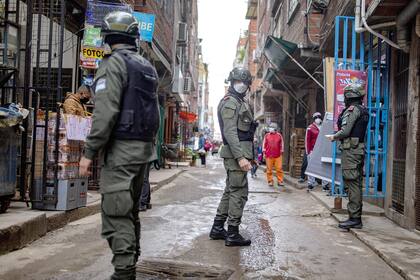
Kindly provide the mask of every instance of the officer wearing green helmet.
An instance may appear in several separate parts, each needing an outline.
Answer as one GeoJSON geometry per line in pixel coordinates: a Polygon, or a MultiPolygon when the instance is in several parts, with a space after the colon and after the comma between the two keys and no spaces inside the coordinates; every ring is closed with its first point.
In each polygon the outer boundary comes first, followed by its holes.
{"type": "Polygon", "coordinates": [[[84,155],[80,162],[80,175],[85,176],[90,175],[88,170],[93,158],[99,153],[103,155],[104,165],[101,170],[101,177],[100,188],[102,196],[102,235],[108,242],[113,254],[112,263],[115,271],[110,279],[136,279],[136,264],[140,254],[140,236],[139,201],[146,164],[156,159],[155,148],[155,139],[159,124],[158,96],[156,92],[158,77],[155,69],[148,61],[138,54],[138,46],[139,29],[137,20],[129,13],[117,11],[109,14],[103,19],[102,32],[104,43],[110,46],[112,52],[104,57],[97,72],[94,82],[95,104],[91,131],[85,143],[84,155]]]}
{"type": "Polygon", "coordinates": [[[226,187],[220,202],[209,237],[214,240],[225,240],[225,246],[249,246],[251,241],[242,237],[239,233],[239,227],[246,202],[248,198],[248,187],[247,172],[252,168],[251,161],[254,158],[253,153],[253,140],[257,124],[253,119],[253,113],[244,98],[252,82],[252,78],[250,72],[243,68],[234,68],[230,73],[228,80],[230,84],[228,92],[220,102],[218,108],[218,117],[224,145],[221,147],[220,155],[224,160],[224,166],[227,174],[226,187]],[[225,230],[224,225],[227,220],[228,226],[228,231],[225,230]]]}
{"type": "Polygon", "coordinates": [[[348,209],[349,219],[339,223],[339,227],[344,229],[357,228],[362,228],[363,224],[361,219],[362,211],[362,187],[363,169],[365,150],[365,136],[369,119],[369,113],[367,109],[362,103],[365,91],[360,85],[350,84],[344,88],[345,107],[339,116],[337,123],[339,131],[333,135],[327,136],[331,141],[340,140],[339,147],[342,153],[341,158],[341,165],[344,185],[344,189],[348,194],[349,201],[347,207],[348,209]]]}

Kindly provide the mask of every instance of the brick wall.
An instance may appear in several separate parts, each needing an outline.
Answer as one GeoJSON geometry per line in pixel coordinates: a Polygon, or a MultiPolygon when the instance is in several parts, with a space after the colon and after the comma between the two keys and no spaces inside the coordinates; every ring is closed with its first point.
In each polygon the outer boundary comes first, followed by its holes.
{"type": "Polygon", "coordinates": [[[169,59],[169,62],[172,63],[173,51],[174,13],[174,9],[163,9],[161,4],[157,3],[156,1],[150,0],[146,1],[146,6],[143,7],[143,0],[135,0],[134,6],[134,10],[139,12],[150,13],[155,15],[155,21],[154,38],[166,54],[169,59]]]}
{"type": "Polygon", "coordinates": [[[342,0],[338,1],[330,1],[328,8],[324,13],[324,15],[320,25],[320,44],[321,50],[329,56],[333,55],[333,40],[335,21],[335,17],[338,15],[350,15],[350,14],[354,15],[354,11],[355,1],[347,0],[342,0]]]}

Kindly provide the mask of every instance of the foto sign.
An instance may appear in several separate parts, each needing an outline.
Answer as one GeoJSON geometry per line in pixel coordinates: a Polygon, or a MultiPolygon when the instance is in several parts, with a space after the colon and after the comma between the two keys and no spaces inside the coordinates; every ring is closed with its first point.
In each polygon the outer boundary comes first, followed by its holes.
{"type": "Polygon", "coordinates": [[[83,47],[82,50],[82,55],[86,58],[102,59],[104,55],[104,51],[103,49],[88,47],[83,47]]]}
{"type": "Polygon", "coordinates": [[[150,14],[138,12],[134,12],[133,14],[139,22],[139,26],[140,40],[150,42],[152,42],[154,30],[155,20],[155,16],[154,14],[150,14]]]}

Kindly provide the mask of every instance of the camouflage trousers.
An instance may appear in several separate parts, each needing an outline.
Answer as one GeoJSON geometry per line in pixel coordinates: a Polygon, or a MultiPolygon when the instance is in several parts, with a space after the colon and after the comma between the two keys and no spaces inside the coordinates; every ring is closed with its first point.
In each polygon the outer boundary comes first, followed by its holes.
{"type": "Polygon", "coordinates": [[[116,166],[110,167],[105,165],[101,171],[101,183],[102,201],[101,205],[102,223],[102,237],[106,239],[113,253],[112,263],[114,267],[115,271],[111,279],[135,279],[135,274],[136,264],[140,255],[140,232],[139,203],[146,164],[138,164],[136,165],[116,166]]]}
{"type": "Polygon", "coordinates": [[[360,153],[355,152],[352,148],[348,150],[342,150],[342,171],[343,177],[344,189],[348,196],[349,201],[347,206],[348,212],[350,218],[360,218],[362,214],[363,198],[362,184],[363,176],[363,167],[364,155],[360,153]]]}
{"type": "Polygon", "coordinates": [[[235,159],[224,159],[224,165],[227,175],[226,182],[226,186],[222,197],[218,207],[216,216],[215,220],[227,221],[228,225],[234,226],[238,226],[240,225],[245,205],[248,199],[248,187],[247,172],[242,171],[239,166],[239,165],[235,159]]]}

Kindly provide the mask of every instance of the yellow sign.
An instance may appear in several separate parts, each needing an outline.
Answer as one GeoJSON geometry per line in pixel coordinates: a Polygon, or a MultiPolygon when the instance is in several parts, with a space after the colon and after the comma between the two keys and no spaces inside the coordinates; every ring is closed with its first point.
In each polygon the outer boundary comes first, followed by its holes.
{"type": "Polygon", "coordinates": [[[89,58],[102,59],[104,55],[104,50],[102,49],[86,47],[83,47],[82,50],[82,54],[85,58],[89,58]]]}

